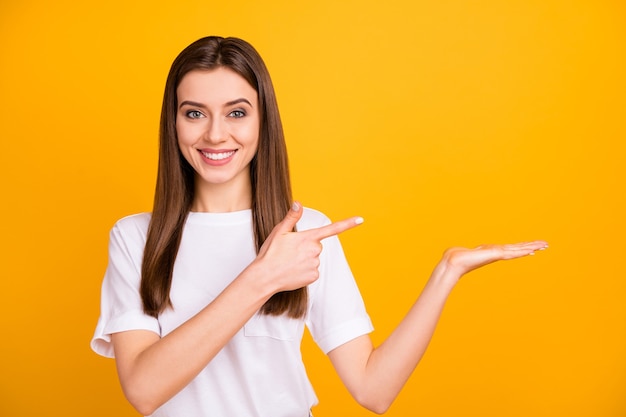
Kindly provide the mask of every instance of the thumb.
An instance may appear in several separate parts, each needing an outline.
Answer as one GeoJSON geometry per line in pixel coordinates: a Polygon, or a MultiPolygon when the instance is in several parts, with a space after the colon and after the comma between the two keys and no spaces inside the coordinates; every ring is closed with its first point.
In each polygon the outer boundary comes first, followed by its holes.
{"type": "Polygon", "coordinates": [[[275,231],[280,234],[285,233],[292,232],[297,223],[302,216],[303,212],[303,208],[301,204],[297,201],[292,204],[290,209],[283,220],[275,227],[275,231]]]}

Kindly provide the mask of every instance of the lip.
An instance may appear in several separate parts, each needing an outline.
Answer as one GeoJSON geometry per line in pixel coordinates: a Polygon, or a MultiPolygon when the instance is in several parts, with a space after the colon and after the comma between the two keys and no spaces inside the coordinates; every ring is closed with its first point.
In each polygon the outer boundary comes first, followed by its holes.
{"type": "Polygon", "coordinates": [[[198,149],[198,152],[203,161],[208,165],[213,166],[221,166],[229,163],[233,159],[237,152],[237,149],[198,149]],[[212,157],[207,156],[207,154],[211,155],[212,157]]]}

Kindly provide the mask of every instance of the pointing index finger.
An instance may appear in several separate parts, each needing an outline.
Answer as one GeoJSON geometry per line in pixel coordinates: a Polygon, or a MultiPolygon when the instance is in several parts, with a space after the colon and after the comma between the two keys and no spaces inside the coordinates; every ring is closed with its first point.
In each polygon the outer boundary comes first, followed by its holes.
{"type": "Polygon", "coordinates": [[[361,217],[353,217],[332,223],[328,225],[306,231],[303,233],[307,233],[311,235],[316,239],[320,241],[324,239],[338,234],[355,227],[363,223],[364,219],[361,217]]]}

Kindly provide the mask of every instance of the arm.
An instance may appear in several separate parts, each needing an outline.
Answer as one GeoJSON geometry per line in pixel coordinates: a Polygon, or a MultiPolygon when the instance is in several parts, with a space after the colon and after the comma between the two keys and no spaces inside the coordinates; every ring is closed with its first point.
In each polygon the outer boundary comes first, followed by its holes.
{"type": "Polygon", "coordinates": [[[163,338],[149,331],[137,330],[116,333],[111,336],[120,381],[124,392],[130,403],[142,414],[148,415],[185,387],[213,358],[274,293],[299,288],[309,284],[318,278],[319,257],[322,239],[353,227],[359,223],[353,218],[315,229],[297,233],[291,232],[302,214],[302,207],[296,203],[281,223],[276,226],[262,247],[257,257],[219,296],[196,315],[163,338]]]}
{"type": "Polygon", "coordinates": [[[116,364],[121,385],[128,400],[142,415],[150,415],[157,408],[181,390],[206,366],[221,349],[270,296],[270,291],[254,279],[255,272],[251,268],[245,271],[210,304],[189,320],[162,339],[157,334],[144,330],[135,330],[117,333],[111,336],[116,358],[116,364]]]}
{"type": "Polygon", "coordinates": [[[377,413],[384,413],[395,399],[424,354],[431,339],[447,298],[458,281],[464,274],[480,267],[499,260],[511,259],[533,254],[537,250],[546,248],[547,244],[541,241],[510,245],[493,245],[481,246],[475,249],[455,248],[447,250],[434,270],[421,295],[395,330],[379,347],[374,348],[368,335],[357,338],[329,352],[329,357],[340,377],[354,398],[363,406],[377,413]]]}

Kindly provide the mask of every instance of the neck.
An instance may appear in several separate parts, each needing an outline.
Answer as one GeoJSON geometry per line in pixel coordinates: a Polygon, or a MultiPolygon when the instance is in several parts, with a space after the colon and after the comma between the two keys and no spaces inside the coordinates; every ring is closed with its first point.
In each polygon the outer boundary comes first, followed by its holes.
{"type": "Polygon", "coordinates": [[[236,185],[228,183],[220,184],[209,184],[196,180],[194,200],[191,207],[191,211],[196,212],[202,212],[221,213],[238,211],[250,209],[252,205],[252,196],[251,185],[249,180],[243,183],[236,185]]]}

